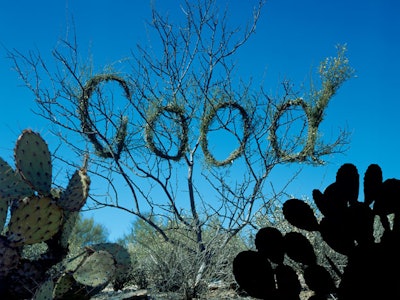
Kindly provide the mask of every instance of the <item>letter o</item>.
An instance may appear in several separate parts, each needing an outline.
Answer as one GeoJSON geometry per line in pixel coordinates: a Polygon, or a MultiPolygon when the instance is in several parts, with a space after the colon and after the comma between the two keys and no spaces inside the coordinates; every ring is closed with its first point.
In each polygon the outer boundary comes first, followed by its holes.
{"type": "Polygon", "coordinates": [[[158,107],[155,113],[148,118],[145,130],[145,139],[148,146],[150,150],[158,156],[165,159],[169,159],[175,161],[179,161],[186,151],[188,146],[188,127],[187,120],[184,113],[184,109],[179,106],[174,104],[170,104],[170,105],[158,107]],[[154,142],[154,127],[156,123],[160,116],[164,111],[176,114],[179,118],[179,124],[182,130],[182,134],[179,138],[180,142],[176,155],[171,155],[163,151],[156,146],[154,142]]]}
{"type": "Polygon", "coordinates": [[[298,97],[298,99],[287,101],[277,106],[277,109],[272,119],[269,139],[272,147],[277,157],[281,158],[288,161],[293,161],[304,160],[305,157],[309,155],[313,156],[312,153],[315,143],[315,138],[309,135],[315,134],[315,125],[313,121],[312,111],[308,104],[302,99],[298,97]],[[278,121],[287,110],[293,106],[300,106],[303,110],[307,119],[308,126],[307,139],[306,144],[300,152],[292,154],[290,154],[280,149],[276,132],[278,128],[278,121]]]}
{"type": "Polygon", "coordinates": [[[246,144],[250,134],[250,119],[245,109],[239,104],[235,102],[221,102],[213,107],[207,114],[203,116],[202,121],[200,132],[201,134],[201,146],[205,157],[207,161],[211,164],[215,166],[224,166],[231,163],[234,160],[242,155],[245,149],[246,144]],[[218,110],[223,109],[229,107],[238,110],[243,120],[243,138],[238,148],[233,151],[225,160],[217,160],[211,153],[208,148],[207,134],[210,126],[217,114],[218,110]]]}
{"type": "Polygon", "coordinates": [[[93,123],[90,119],[88,110],[89,108],[89,101],[95,89],[101,82],[114,81],[118,82],[125,92],[125,96],[129,101],[131,98],[131,94],[127,82],[121,77],[111,74],[103,74],[94,76],[88,80],[84,87],[81,95],[79,98],[79,116],[81,123],[81,127],[83,134],[85,134],[93,145],[96,151],[96,154],[104,158],[114,158],[118,159],[123,149],[127,132],[127,126],[128,120],[125,116],[121,118],[121,122],[116,133],[116,150],[106,149],[98,140],[96,131],[93,129],[92,124],[93,123]]]}

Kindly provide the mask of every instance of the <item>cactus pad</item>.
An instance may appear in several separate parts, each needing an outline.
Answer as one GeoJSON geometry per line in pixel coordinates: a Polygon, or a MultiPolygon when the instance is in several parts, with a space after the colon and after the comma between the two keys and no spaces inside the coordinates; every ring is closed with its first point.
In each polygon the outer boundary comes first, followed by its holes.
{"type": "MultiPolygon", "coordinates": [[[[24,130],[17,140],[14,153],[15,169],[0,157],[0,232],[4,232],[0,237],[0,299],[56,299],[75,299],[88,300],[111,283],[115,286],[123,286],[129,273],[130,261],[129,253],[117,244],[103,244],[94,249],[87,247],[74,257],[69,251],[69,240],[80,211],[87,199],[91,180],[87,174],[88,155],[84,156],[83,166],[72,175],[66,188],[52,188],[52,173],[51,156],[47,145],[40,135],[29,130],[24,130]],[[33,256],[28,251],[40,245],[41,242],[45,246],[42,251],[36,251],[33,256]],[[115,269],[120,268],[118,275],[115,269]]],[[[119,155],[122,150],[122,144],[117,149],[119,155]]],[[[121,137],[124,132],[119,132],[117,138],[121,137]]]]}
{"type": "Polygon", "coordinates": [[[54,285],[53,281],[49,279],[50,280],[45,281],[36,291],[32,300],[52,300],[53,298],[53,293],[54,285]]]}
{"type": "Polygon", "coordinates": [[[319,244],[313,243],[302,233],[293,231],[281,236],[276,228],[262,228],[256,235],[255,243],[258,251],[244,251],[239,253],[234,260],[233,271],[237,283],[252,296],[264,299],[299,299],[300,290],[295,271],[287,267],[279,254],[284,251],[286,256],[301,265],[305,285],[315,294],[308,299],[328,299],[327,295],[332,294],[335,299],[399,299],[400,291],[399,283],[400,253],[399,235],[400,231],[400,180],[393,178],[384,180],[381,168],[375,164],[370,165],[364,175],[364,202],[358,201],[359,175],[356,167],[351,164],[344,164],[338,170],[335,182],[329,185],[324,192],[315,189],[312,194],[315,204],[322,214],[318,224],[311,207],[303,201],[296,199],[289,199],[283,205],[283,214],[286,221],[298,228],[310,231],[319,231],[319,235],[334,253],[322,254],[328,263],[319,264],[322,258],[319,244]],[[271,272],[271,266],[265,265],[265,261],[274,261],[273,270],[277,291],[267,295],[266,275],[271,272]],[[346,262],[343,267],[344,259],[335,257],[337,253],[346,256],[346,262]],[[388,214],[393,214],[389,219],[388,214]]]}
{"type": "Polygon", "coordinates": [[[252,297],[262,299],[272,298],[272,296],[276,291],[276,287],[273,270],[269,261],[266,259],[258,252],[247,250],[239,253],[235,258],[233,262],[233,273],[238,284],[252,297]]]}
{"type": "Polygon", "coordinates": [[[86,171],[87,170],[83,169],[75,171],[75,172],[70,180],[66,190],[62,194],[60,198],[57,203],[62,209],[70,211],[79,211],[85,203],[88,196],[90,181],[89,177],[86,175],[86,171]]]}
{"type": "Polygon", "coordinates": [[[51,189],[52,173],[51,156],[47,145],[40,135],[30,130],[24,130],[17,141],[14,153],[16,166],[18,171],[29,186],[40,194],[46,196],[50,194],[51,189]]]}
{"type": "Polygon", "coordinates": [[[128,251],[122,246],[116,243],[102,243],[98,244],[92,245],[90,247],[95,250],[98,251],[102,250],[106,251],[112,255],[115,261],[116,265],[116,274],[114,285],[114,289],[122,289],[124,284],[128,281],[128,277],[131,272],[131,257],[128,251]]]}
{"type": "Polygon", "coordinates": [[[8,240],[15,246],[31,244],[49,240],[53,235],[57,233],[61,225],[62,219],[62,210],[53,202],[51,198],[34,196],[34,197],[22,199],[18,206],[11,215],[7,236],[8,240]]]}
{"type": "Polygon", "coordinates": [[[79,211],[64,211],[63,222],[61,233],[60,241],[62,248],[63,246],[66,250],[68,248],[70,236],[74,228],[79,215],[79,211]]]}
{"type": "Polygon", "coordinates": [[[73,274],[74,279],[79,283],[88,286],[95,288],[101,286],[106,286],[110,281],[114,279],[115,275],[116,268],[114,259],[111,254],[106,251],[100,250],[92,253],[78,268],[73,274]]]}
{"type": "Polygon", "coordinates": [[[20,258],[17,249],[10,247],[10,245],[8,241],[5,237],[1,236],[0,237],[0,277],[7,275],[9,272],[11,270],[17,266],[20,258]]]}
{"type": "Polygon", "coordinates": [[[65,272],[68,273],[73,273],[78,269],[80,265],[82,265],[84,261],[88,258],[89,255],[86,249],[81,252],[77,254],[73,254],[72,257],[68,258],[68,259],[65,264],[65,272]]]}
{"type": "Polygon", "coordinates": [[[28,196],[33,194],[33,190],[29,186],[29,185],[24,182],[19,174],[13,170],[13,169],[7,162],[0,158],[0,198],[1,198],[7,201],[12,201],[23,197],[28,196]]]}
{"type": "Polygon", "coordinates": [[[76,283],[76,282],[72,275],[68,273],[65,273],[58,279],[55,285],[53,292],[53,298],[56,299],[65,299],[65,295],[71,291],[76,283]]]}

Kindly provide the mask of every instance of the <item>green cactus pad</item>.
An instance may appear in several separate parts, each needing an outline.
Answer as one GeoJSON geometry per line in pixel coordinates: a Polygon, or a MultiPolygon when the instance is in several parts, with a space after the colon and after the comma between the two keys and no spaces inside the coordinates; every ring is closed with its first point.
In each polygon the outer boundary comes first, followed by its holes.
{"type": "Polygon", "coordinates": [[[79,253],[70,255],[65,264],[65,272],[69,273],[73,273],[74,272],[78,269],[80,265],[82,265],[84,261],[88,258],[89,254],[87,251],[87,249],[81,249],[81,253],[80,251],[79,253]]]}
{"type": "Polygon", "coordinates": [[[106,251],[112,255],[116,263],[116,275],[115,280],[117,284],[122,284],[128,280],[128,277],[131,272],[131,257],[128,251],[122,246],[116,243],[102,243],[98,244],[94,244],[89,247],[97,251],[103,250],[106,251]]]}
{"type": "Polygon", "coordinates": [[[67,249],[69,242],[70,236],[74,228],[79,215],[79,211],[64,211],[64,215],[63,219],[64,221],[62,227],[61,236],[60,241],[63,248],[67,249]]]}
{"type": "Polygon", "coordinates": [[[79,211],[85,203],[88,196],[89,187],[90,183],[90,180],[86,173],[86,169],[76,170],[69,182],[66,190],[62,194],[60,198],[57,203],[62,209],[70,211],[79,211]]]}
{"type": "Polygon", "coordinates": [[[16,248],[11,247],[9,242],[4,236],[0,236],[0,277],[5,276],[13,269],[17,266],[20,259],[20,257],[16,248]]]}
{"type": "Polygon", "coordinates": [[[19,174],[13,170],[13,169],[7,162],[0,158],[0,199],[7,201],[11,201],[32,195],[33,191],[28,184],[24,182],[19,174]]]}
{"type": "Polygon", "coordinates": [[[15,246],[19,246],[41,242],[49,239],[59,231],[62,221],[62,210],[53,202],[51,198],[34,196],[30,198],[26,198],[20,201],[17,208],[13,212],[10,219],[7,235],[8,240],[15,246]]]}
{"type": "Polygon", "coordinates": [[[53,293],[54,285],[53,281],[49,279],[50,280],[45,281],[36,291],[32,299],[33,300],[52,300],[53,298],[53,293]]]}
{"type": "Polygon", "coordinates": [[[95,288],[101,286],[106,286],[110,281],[114,279],[115,275],[116,267],[114,259],[112,255],[106,251],[101,250],[93,252],[73,274],[74,279],[79,283],[83,284],[83,285],[95,288]]]}
{"type": "Polygon", "coordinates": [[[24,130],[17,141],[14,153],[16,166],[18,171],[29,186],[40,194],[46,196],[50,194],[51,189],[52,173],[51,156],[47,145],[40,135],[30,130],[24,130]]]}
{"type": "Polygon", "coordinates": [[[72,275],[68,273],[64,273],[56,282],[55,285],[53,292],[53,299],[64,299],[65,295],[71,291],[76,283],[76,282],[72,275]]]}
{"type": "Polygon", "coordinates": [[[64,273],[59,279],[56,283],[55,288],[53,294],[53,300],[67,300],[71,299],[78,300],[87,300],[92,299],[92,297],[100,292],[105,286],[95,287],[86,286],[76,281],[71,273],[64,273]]]}

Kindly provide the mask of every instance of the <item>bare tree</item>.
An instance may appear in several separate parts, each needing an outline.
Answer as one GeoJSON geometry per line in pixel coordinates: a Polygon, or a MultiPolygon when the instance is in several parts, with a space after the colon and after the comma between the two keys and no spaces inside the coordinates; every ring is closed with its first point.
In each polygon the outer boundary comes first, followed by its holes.
{"type": "MultiPolygon", "coordinates": [[[[277,165],[300,162],[322,164],[324,155],[342,151],[348,140],[345,132],[340,132],[334,142],[326,143],[320,139],[318,128],[325,115],[325,109],[337,90],[353,74],[345,54],[345,47],[338,47],[337,56],[322,62],[319,70],[320,80],[307,91],[295,91],[289,82],[283,82],[282,96],[270,97],[262,88],[238,80],[233,57],[254,33],[264,2],[259,1],[249,22],[244,28],[233,28],[229,25],[228,10],[220,11],[215,0],[186,1],[181,9],[185,22],[176,26],[154,8],[150,25],[159,38],[159,44],[155,48],[138,45],[128,61],[130,72],[126,74],[107,68],[102,72],[93,72],[93,67],[79,61],[77,40],[62,40],[53,53],[55,69],[36,52],[25,54],[15,51],[8,52],[18,73],[36,96],[38,114],[47,119],[54,125],[54,133],[79,157],[89,153],[91,177],[96,179],[105,190],[92,192],[92,207],[112,207],[126,211],[146,222],[169,244],[184,249],[196,258],[194,266],[196,277],[193,281],[193,294],[218,251],[247,226],[255,226],[254,219],[257,212],[265,212],[284,191],[275,191],[265,184],[270,173],[277,165]],[[290,135],[295,128],[298,135],[290,135]]],[[[80,163],[63,156],[63,152],[57,151],[57,158],[71,164],[80,163]]]]}

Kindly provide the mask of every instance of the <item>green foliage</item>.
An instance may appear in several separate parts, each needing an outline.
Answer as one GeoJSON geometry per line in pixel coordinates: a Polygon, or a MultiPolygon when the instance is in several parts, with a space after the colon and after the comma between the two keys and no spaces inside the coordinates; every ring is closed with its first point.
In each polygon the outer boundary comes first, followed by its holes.
{"type": "Polygon", "coordinates": [[[322,89],[318,91],[313,90],[312,98],[314,98],[316,102],[323,106],[327,104],[329,100],[342,84],[354,75],[354,69],[349,65],[349,60],[346,55],[347,48],[346,45],[337,45],[337,57],[328,57],[320,64],[319,68],[319,72],[322,82],[322,89]]]}
{"type": "Polygon", "coordinates": [[[276,110],[272,118],[269,139],[276,155],[286,162],[300,162],[309,160],[313,163],[318,164],[324,163],[319,157],[323,155],[331,153],[336,144],[320,146],[319,135],[319,127],[324,117],[326,109],[330,101],[342,84],[354,75],[354,69],[349,65],[349,61],[345,54],[347,50],[345,45],[339,45],[337,48],[337,56],[328,58],[321,63],[319,69],[319,74],[321,82],[321,88],[316,88],[313,82],[307,99],[299,98],[287,100],[277,105],[276,110]],[[304,143],[303,149],[297,153],[287,152],[278,142],[277,131],[279,127],[279,122],[284,113],[288,113],[293,107],[298,107],[302,109],[307,119],[307,138],[304,143]]]}
{"type": "Polygon", "coordinates": [[[83,247],[88,246],[94,244],[103,243],[107,242],[108,238],[108,230],[104,225],[95,223],[93,216],[89,218],[84,218],[79,214],[69,240],[71,250],[72,249],[80,249],[83,247]]]}
{"type": "Polygon", "coordinates": [[[181,159],[188,149],[188,135],[189,131],[188,126],[187,119],[184,108],[176,104],[170,104],[166,106],[158,107],[154,112],[149,115],[146,123],[145,130],[145,138],[148,146],[150,150],[160,157],[167,159],[178,161],[181,159]],[[178,133],[179,141],[179,147],[176,155],[170,155],[157,147],[154,138],[155,130],[157,121],[163,113],[168,113],[177,115],[177,121],[182,130],[178,133]]]}
{"type": "Polygon", "coordinates": [[[205,294],[208,282],[222,281],[227,285],[234,282],[230,267],[236,253],[246,248],[245,242],[239,236],[235,236],[224,247],[228,234],[219,231],[215,228],[221,227],[217,220],[210,222],[204,231],[205,251],[194,251],[196,244],[194,233],[187,230],[174,222],[163,224],[153,219],[162,229],[168,231],[172,240],[167,241],[143,220],[138,219],[132,225],[131,232],[123,237],[120,242],[127,247],[133,259],[132,279],[133,283],[141,287],[160,292],[178,292],[182,295],[205,294]],[[204,272],[200,283],[196,281],[200,270],[204,272]],[[208,261],[207,266],[204,265],[204,261],[208,261]]]}
{"type": "Polygon", "coordinates": [[[240,104],[236,102],[231,101],[227,101],[222,97],[225,102],[214,103],[210,104],[209,112],[203,116],[200,130],[201,140],[201,144],[204,156],[207,162],[212,165],[220,167],[227,165],[231,163],[243,154],[250,135],[251,123],[251,119],[246,109],[240,104]],[[221,110],[227,109],[227,108],[235,110],[239,112],[243,122],[243,136],[240,142],[240,146],[229,155],[225,160],[221,161],[216,160],[209,150],[207,135],[209,131],[210,126],[214,120],[218,118],[218,111],[221,110]]]}
{"type": "Polygon", "coordinates": [[[118,159],[124,147],[127,130],[128,118],[125,116],[121,117],[120,121],[114,142],[112,146],[108,145],[104,146],[99,140],[95,130],[92,127],[94,122],[90,119],[89,108],[89,101],[93,93],[101,82],[113,81],[118,82],[124,91],[127,99],[131,100],[131,93],[128,84],[124,79],[112,74],[102,74],[94,76],[87,82],[83,88],[83,91],[79,97],[79,116],[81,123],[82,132],[87,135],[88,138],[94,146],[96,150],[96,154],[104,158],[112,158],[118,159]]]}

